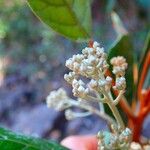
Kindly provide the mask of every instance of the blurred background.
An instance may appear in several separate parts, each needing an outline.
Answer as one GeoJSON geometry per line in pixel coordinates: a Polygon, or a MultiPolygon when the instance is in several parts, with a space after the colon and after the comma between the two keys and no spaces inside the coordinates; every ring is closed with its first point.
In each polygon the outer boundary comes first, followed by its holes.
{"type": "MultiPolygon", "coordinates": [[[[65,60],[74,54],[79,53],[81,50],[87,43],[75,43],[57,34],[39,21],[34,15],[28,6],[25,0],[0,0],[0,125],[11,129],[15,131],[40,137],[49,138],[59,141],[66,136],[73,134],[96,134],[101,129],[107,129],[107,125],[103,120],[99,120],[98,116],[92,116],[80,119],[76,119],[68,122],[65,118],[63,112],[58,112],[46,107],[45,99],[49,92],[63,86],[67,90],[69,95],[71,96],[71,89],[63,79],[63,75],[68,71],[65,66],[65,60]]],[[[131,35],[135,52],[139,55],[134,59],[138,59],[141,54],[141,50],[143,47],[146,36],[150,27],[150,0],[92,0],[93,35],[95,41],[96,39],[107,50],[117,37],[112,27],[112,23],[110,17],[111,10],[114,9],[119,15],[128,31],[131,35]]],[[[148,126],[148,118],[146,118],[142,134],[150,138],[150,130],[147,130],[148,126]]]]}

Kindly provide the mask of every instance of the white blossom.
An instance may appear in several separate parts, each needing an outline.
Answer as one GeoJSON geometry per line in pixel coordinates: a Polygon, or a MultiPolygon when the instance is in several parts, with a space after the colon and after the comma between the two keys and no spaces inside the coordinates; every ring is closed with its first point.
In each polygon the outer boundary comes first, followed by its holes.
{"type": "Polygon", "coordinates": [[[71,120],[75,118],[74,114],[71,109],[67,109],[65,112],[65,116],[67,120],[71,120]]]}
{"type": "Polygon", "coordinates": [[[125,77],[117,77],[116,79],[115,86],[112,88],[119,90],[125,90],[126,86],[126,82],[125,77]]]}
{"type": "Polygon", "coordinates": [[[93,48],[96,48],[100,46],[100,44],[99,43],[95,41],[93,44],[93,48]]]}
{"type": "Polygon", "coordinates": [[[69,73],[64,75],[64,79],[69,83],[72,84],[72,81],[77,78],[77,74],[76,76],[75,72],[69,72],[69,73]]]}
{"type": "Polygon", "coordinates": [[[62,88],[59,89],[55,91],[50,92],[46,99],[47,106],[50,107],[54,108],[58,110],[66,109],[65,108],[68,104],[69,106],[69,102],[66,101],[69,99],[67,95],[65,90],[62,88]]]}
{"type": "Polygon", "coordinates": [[[68,59],[66,62],[66,66],[70,69],[77,74],[90,78],[98,78],[98,76],[106,71],[108,67],[107,60],[106,62],[107,56],[105,52],[104,53],[104,48],[100,48],[99,43],[95,42],[94,41],[92,49],[91,47],[86,47],[86,48],[82,50],[82,54],[73,55],[73,57],[68,59]]]}
{"type": "Polygon", "coordinates": [[[99,89],[98,88],[98,81],[97,81],[93,79],[91,79],[91,80],[88,85],[89,85],[90,89],[95,90],[99,89]]]}
{"type": "Polygon", "coordinates": [[[110,61],[110,62],[113,66],[113,73],[118,76],[123,76],[125,74],[125,70],[127,69],[128,64],[126,63],[126,59],[122,56],[116,56],[118,57],[113,57],[110,61]]]}
{"type": "Polygon", "coordinates": [[[84,87],[85,85],[85,84],[82,80],[78,80],[74,79],[72,83],[72,87],[73,87],[72,91],[74,96],[82,98],[87,97],[85,96],[89,93],[89,89],[84,87]]]}
{"type": "Polygon", "coordinates": [[[109,76],[106,77],[106,81],[105,90],[108,91],[109,91],[112,85],[112,78],[109,76]]]}

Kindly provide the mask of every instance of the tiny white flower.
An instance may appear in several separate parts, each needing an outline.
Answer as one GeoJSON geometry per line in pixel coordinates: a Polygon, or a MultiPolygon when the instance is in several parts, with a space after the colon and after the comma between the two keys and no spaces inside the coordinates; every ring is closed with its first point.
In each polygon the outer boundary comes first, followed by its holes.
{"type": "Polygon", "coordinates": [[[117,77],[116,79],[116,83],[115,84],[114,89],[121,90],[125,90],[126,86],[126,81],[124,77],[117,77]]]}
{"type": "Polygon", "coordinates": [[[81,80],[78,81],[79,85],[83,85],[82,86],[86,84],[81,80]]]}
{"type": "Polygon", "coordinates": [[[112,82],[112,78],[109,76],[107,76],[106,78],[106,82],[107,80],[110,84],[112,82]]]}
{"type": "Polygon", "coordinates": [[[79,86],[78,91],[81,93],[85,91],[85,88],[83,86],[79,86]]]}
{"type": "Polygon", "coordinates": [[[99,86],[101,87],[103,87],[108,83],[104,80],[99,80],[99,86]]]}
{"type": "Polygon", "coordinates": [[[75,71],[75,72],[79,70],[80,66],[80,64],[76,62],[74,62],[73,67],[75,71]]]}
{"type": "Polygon", "coordinates": [[[98,82],[96,80],[92,79],[91,80],[89,83],[89,87],[92,89],[97,89],[98,85],[98,82]]]}
{"type": "Polygon", "coordinates": [[[69,72],[69,74],[65,74],[64,77],[64,78],[68,83],[72,84],[72,81],[77,78],[77,74],[76,76],[75,72],[69,72]]]}
{"type": "Polygon", "coordinates": [[[116,57],[113,57],[110,61],[110,62],[113,66],[113,73],[118,76],[123,76],[125,74],[125,70],[127,69],[128,64],[126,63],[126,59],[124,57],[120,56],[116,57]]]}
{"type": "Polygon", "coordinates": [[[68,109],[65,111],[65,116],[67,120],[71,120],[75,118],[74,113],[73,114],[72,110],[68,109]]]}
{"type": "Polygon", "coordinates": [[[88,55],[89,55],[93,54],[94,50],[93,48],[89,48],[87,49],[88,55]]]}
{"type": "Polygon", "coordinates": [[[100,44],[99,43],[95,41],[93,44],[93,48],[96,48],[100,46],[100,44]]]}
{"type": "Polygon", "coordinates": [[[67,103],[67,101],[69,106],[68,98],[66,91],[63,89],[61,88],[55,91],[49,92],[51,93],[47,96],[46,101],[48,107],[52,107],[58,110],[61,110],[65,108],[67,103]]]}
{"type": "Polygon", "coordinates": [[[75,78],[72,83],[72,85],[76,85],[78,82],[75,78]]]}
{"type": "Polygon", "coordinates": [[[85,64],[81,64],[80,69],[81,72],[85,72],[87,68],[87,66],[85,64]]]}
{"type": "Polygon", "coordinates": [[[91,64],[95,63],[96,58],[92,55],[91,54],[88,58],[88,62],[91,64]]]}
{"type": "Polygon", "coordinates": [[[67,66],[70,70],[73,66],[73,64],[72,59],[68,59],[66,62],[65,66],[66,64],[66,68],[67,66]]]}

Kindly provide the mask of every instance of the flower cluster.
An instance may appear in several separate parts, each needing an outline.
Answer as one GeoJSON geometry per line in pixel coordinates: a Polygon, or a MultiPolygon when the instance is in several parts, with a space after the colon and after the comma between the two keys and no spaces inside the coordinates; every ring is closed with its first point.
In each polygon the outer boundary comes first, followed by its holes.
{"type": "Polygon", "coordinates": [[[98,91],[102,89],[107,91],[110,90],[111,86],[112,78],[108,76],[108,77],[105,78],[104,76],[107,69],[109,65],[108,64],[106,60],[107,59],[107,55],[104,51],[104,48],[99,46],[99,43],[95,42],[93,43],[93,47],[86,47],[86,48],[82,50],[82,54],[73,55],[73,57],[68,59],[66,62],[66,66],[73,71],[68,73],[70,74],[66,74],[65,73],[64,78],[68,83],[72,84],[73,89],[72,91],[75,97],[86,98],[87,94],[89,94],[89,91],[96,90],[98,91]],[[88,87],[82,80],[78,80],[79,75],[81,75],[91,79],[91,80],[88,85],[88,87]]]}
{"type": "Polygon", "coordinates": [[[67,120],[71,120],[77,117],[75,116],[73,111],[71,109],[67,109],[65,112],[65,116],[67,120]]]}
{"type": "Polygon", "coordinates": [[[85,88],[85,84],[82,80],[78,80],[74,79],[72,83],[72,87],[73,87],[72,91],[74,95],[74,96],[82,98],[85,98],[88,93],[89,93],[89,89],[87,88],[85,88]]]}
{"type": "Polygon", "coordinates": [[[102,73],[106,73],[105,72],[108,67],[107,61],[106,60],[107,56],[103,48],[100,48],[98,43],[94,41],[92,49],[91,47],[86,47],[86,48],[82,50],[82,54],[72,55],[74,56],[66,61],[66,66],[70,69],[76,74],[78,74],[89,78],[93,78],[96,79],[100,77],[102,73]]]}
{"type": "MultiPolygon", "coordinates": [[[[90,91],[94,91],[103,93],[105,92],[109,92],[112,86],[112,79],[110,76],[106,76],[105,73],[109,66],[106,60],[107,60],[107,55],[104,51],[104,47],[100,47],[99,43],[95,42],[94,42],[92,47],[86,47],[86,48],[82,50],[82,54],[72,55],[74,56],[66,61],[66,65],[69,69],[73,70],[67,74],[64,75],[64,79],[70,84],[72,84],[73,89],[72,91],[75,97],[86,98],[90,91]],[[80,75],[88,78],[91,79],[91,80],[88,85],[84,85],[86,84],[81,80],[77,80],[80,75]]],[[[126,81],[124,77],[125,71],[127,67],[126,59],[122,56],[118,56],[111,59],[111,61],[110,61],[113,66],[113,72],[116,76],[116,80],[115,85],[113,88],[120,91],[122,90],[124,91],[126,87],[126,81]]]]}
{"type": "Polygon", "coordinates": [[[101,143],[99,149],[107,149],[120,148],[127,149],[131,141],[131,132],[127,127],[126,129],[122,119],[116,106],[121,99],[125,91],[126,85],[126,81],[124,76],[126,71],[127,67],[126,59],[124,57],[120,56],[112,58],[110,62],[113,67],[113,72],[116,77],[115,84],[113,87],[112,84],[112,77],[108,76],[106,72],[109,66],[107,62],[107,55],[104,51],[104,48],[100,47],[99,43],[95,42],[91,47],[87,47],[83,49],[81,54],[74,55],[66,61],[66,66],[72,71],[64,75],[64,79],[70,84],[72,85],[72,91],[74,96],[79,98],[77,101],[68,97],[66,93],[62,88],[57,91],[51,92],[47,98],[47,103],[48,107],[54,107],[58,110],[68,109],[65,112],[66,118],[70,120],[77,117],[84,117],[94,113],[103,118],[110,124],[116,125],[117,123],[117,128],[112,128],[112,132],[100,132],[99,137],[101,143]],[[101,106],[104,105],[101,103],[106,103],[112,111],[115,118],[116,122],[106,114],[104,110],[101,106]],[[73,106],[79,107],[87,111],[85,112],[79,112],[81,113],[74,112],[69,108],[73,106]],[[95,107],[91,105],[90,100],[100,103],[101,111],[95,107]],[[118,96],[114,99],[112,95],[112,87],[118,91],[118,96]],[[87,83],[83,82],[80,76],[86,77],[91,80],[87,83]]]}
{"type": "Polygon", "coordinates": [[[47,96],[46,100],[48,108],[49,107],[55,108],[57,110],[62,110],[69,106],[69,100],[68,102],[69,97],[67,95],[66,91],[62,88],[59,89],[56,91],[49,92],[51,93],[47,96]]]}
{"type": "Polygon", "coordinates": [[[98,142],[99,148],[98,146],[99,150],[103,150],[108,149],[108,150],[113,149],[121,149],[125,150],[130,148],[129,147],[131,142],[132,133],[130,129],[128,128],[126,128],[122,131],[116,128],[114,131],[112,128],[112,133],[106,131],[102,132],[99,132],[98,134],[99,144],[98,142]]]}
{"type": "Polygon", "coordinates": [[[96,80],[92,79],[89,83],[88,86],[89,84],[90,89],[97,91],[101,91],[103,94],[103,91],[109,91],[112,85],[112,78],[110,76],[106,76],[108,77],[102,79],[96,80]]]}
{"type": "Polygon", "coordinates": [[[125,74],[125,70],[127,69],[128,63],[127,65],[126,60],[125,58],[121,56],[116,56],[118,57],[113,57],[110,61],[110,62],[113,66],[113,71],[111,71],[115,74],[116,78],[116,82],[114,83],[116,83],[114,87],[113,88],[117,90],[125,90],[126,86],[126,81],[124,76],[125,74]]]}
{"type": "Polygon", "coordinates": [[[124,76],[125,75],[125,71],[127,68],[128,64],[126,63],[126,59],[125,58],[121,56],[116,56],[118,57],[113,57],[110,62],[113,66],[113,73],[117,76],[124,76]]]}

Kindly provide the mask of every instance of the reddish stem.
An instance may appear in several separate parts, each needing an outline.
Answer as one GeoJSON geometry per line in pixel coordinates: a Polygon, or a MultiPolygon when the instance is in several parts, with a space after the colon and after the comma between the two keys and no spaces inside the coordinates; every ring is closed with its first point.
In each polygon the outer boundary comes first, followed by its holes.
{"type": "Polygon", "coordinates": [[[88,45],[91,49],[93,46],[94,40],[93,42],[92,38],[88,43],[88,45]]]}
{"type": "Polygon", "coordinates": [[[137,95],[138,93],[138,98],[141,102],[143,100],[142,93],[141,95],[143,85],[145,80],[146,75],[148,70],[148,68],[150,65],[150,50],[147,54],[147,56],[146,56],[142,71],[140,79],[138,86],[137,95]]]}
{"type": "Polygon", "coordinates": [[[150,95],[150,89],[146,90],[145,91],[142,95],[143,99],[141,102],[140,107],[140,108],[139,112],[135,118],[129,118],[128,125],[131,130],[132,130],[133,134],[133,141],[138,142],[140,141],[140,137],[142,129],[142,127],[144,120],[150,111],[150,103],[149,99],[150,95]]]}
{"type": "Polygon", "coordinates": [[[133,120],[133,118],[128,120],[128,125],[129,127],[132,131],[133,137],[133,141],[138,142],[140,141],[140,137],[143,123],[144,119],[143,116],[139,116],[135,117],[133,120]]]}

